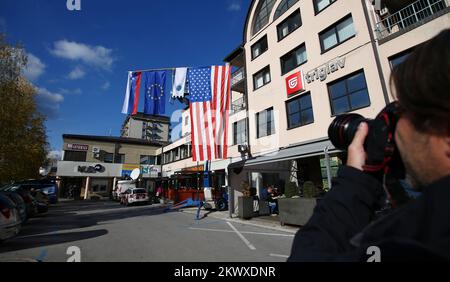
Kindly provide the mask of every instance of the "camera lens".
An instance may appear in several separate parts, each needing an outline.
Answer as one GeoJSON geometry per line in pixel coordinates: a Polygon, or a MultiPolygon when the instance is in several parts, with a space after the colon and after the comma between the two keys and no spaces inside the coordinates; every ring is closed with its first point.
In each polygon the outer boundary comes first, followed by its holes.
{"type": "Polygon", "coordinates": [[[330,140],[334,146],[338,149],[342,150],[346,150],[351,143],[353,139],[358,127],[361,122],[368,121],[364,117],[358,114],[344,114],[346,115],[341,115],[335,118],[333,122],[330,125],[328,129],[328,135],[330,140]]]}

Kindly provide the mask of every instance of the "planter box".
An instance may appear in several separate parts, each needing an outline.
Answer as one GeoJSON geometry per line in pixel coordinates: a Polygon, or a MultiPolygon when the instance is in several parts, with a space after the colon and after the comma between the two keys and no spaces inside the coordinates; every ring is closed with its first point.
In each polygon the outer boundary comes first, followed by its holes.
{"type": "Polygon", "coordinates": [[[253,206],[253,197],[244,197],[240,196],[242,197],[238,197],[238,214],[239,218],[245,219],[249,219],[253,217],[254,213],[253,206]]]}
{"type": "Polygon", "coordinates": [[[281,225],[288,224],[293,225],[297,225],[302,226],[306,224],[311,217],[313,213],[314,209],[316,205],[316,199],[304,198],[281,198],[283,199],[278,199],[279,215],[281,225]]]}

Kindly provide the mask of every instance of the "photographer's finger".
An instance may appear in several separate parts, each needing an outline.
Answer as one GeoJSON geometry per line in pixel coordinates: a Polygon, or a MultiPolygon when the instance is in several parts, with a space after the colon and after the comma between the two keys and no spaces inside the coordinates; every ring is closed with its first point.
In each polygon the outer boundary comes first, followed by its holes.
{"type": "Polygon", "coordinates": [[[365,165],[366,155],[364,148],[364,142],[369,130],[367,123],[361,123],[355,135],[353,140],[348,149],[348,158],[347,165],[355,168],[363,171],[363,166],[365,165]]]}
{"type": "Polygon", "coordinates": [[[363,122],[358,126],[358,128],[353,139],[351,144],[349,145],[352,147],[357,147],[358,149],[363,148],[364,143],[369,131],[367,123],[363,122]]]}

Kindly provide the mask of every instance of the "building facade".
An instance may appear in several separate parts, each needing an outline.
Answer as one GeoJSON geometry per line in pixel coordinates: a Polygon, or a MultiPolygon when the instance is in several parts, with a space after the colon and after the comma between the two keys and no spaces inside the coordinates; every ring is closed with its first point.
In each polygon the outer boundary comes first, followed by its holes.
{"type": "Polygon", "coordinates": [[[171,138],[170,118],[165,116],[153,115],[149,115],[142,113],[138,113],[135,115],[128,115],[124,122],[122,126],[121,133],[121,137],[141,139],[149,141],[157,141],[168,142],[171,138]]]}
{"type": "Polygon", "coordinates": [[[167,144],[163,142],[150,142],[145,140],[119,137],[91,136],[83,135],[63,135],[63,139],[64,143],[62,160],[57,163],[57,175],[62,196],[71,196],[75,198],[109,197],[118,180],[124,179],[130,176],[132,170],[138,168],[141,170],[140,187],[154,189],[156,180],[161,176],[161,171],[160,158],[157,153],[160,148],[167,144]]]}

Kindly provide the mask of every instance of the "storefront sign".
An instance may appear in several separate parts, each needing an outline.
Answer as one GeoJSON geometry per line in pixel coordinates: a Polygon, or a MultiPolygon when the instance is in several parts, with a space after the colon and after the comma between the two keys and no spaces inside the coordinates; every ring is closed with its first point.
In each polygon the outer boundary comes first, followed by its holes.
{"type": "Polygon", "coordinates": [[[304,90],[304,85],[303,74],[302,70],[291,75],[286,78],[286,82],[287,96],[297,93],[304,90]]]}
{"type": "Polygon", "coordinates": [[[140,165],[132,164],[123,164],[122,167],[122,177],[130,176],[132,171],[137,168],[138,169],[140,169],[140,165]]]}
{"type": "Polygon", "coordinates": [[[329,62],[323,65],[316,69],[309,72],[305,75],[305,80],[306,80],[308,84],[313,82],[316,80],[324,81],[330,73],[333,73],[345,67],[345,57],[343,57],[329,62]]]}
{"type": "Polygon", "coordinates": [[[83,173],[98,173],[96,172],[103,173],[105,171],[105,167],[99,164],[98,164],[94,166],[78,166],[78,172],[83,173]]]}
{"type": "Polygon", "coordinates": [[[191,172],[195,171],[195,172],[199,171],[197,172],[203,172],[204,170],[204,165],[200,165],[198,166],[190,167],[181,169],[182,172],[189,172],[187,171],[191,172]]]}
{"type": "Polygon", "coordinates": [[[144,177],[158,178],[160,171],[160,166],[158,165],[143,165],[145,166],[141,166],[141,172],[144,177]]]}
{"type": "Polygon", "coordinates": [[[88,145],[74,144],[67,144],[68,149],[74,150],[78,150],[87,151],[89,146],[88,145]]]}

